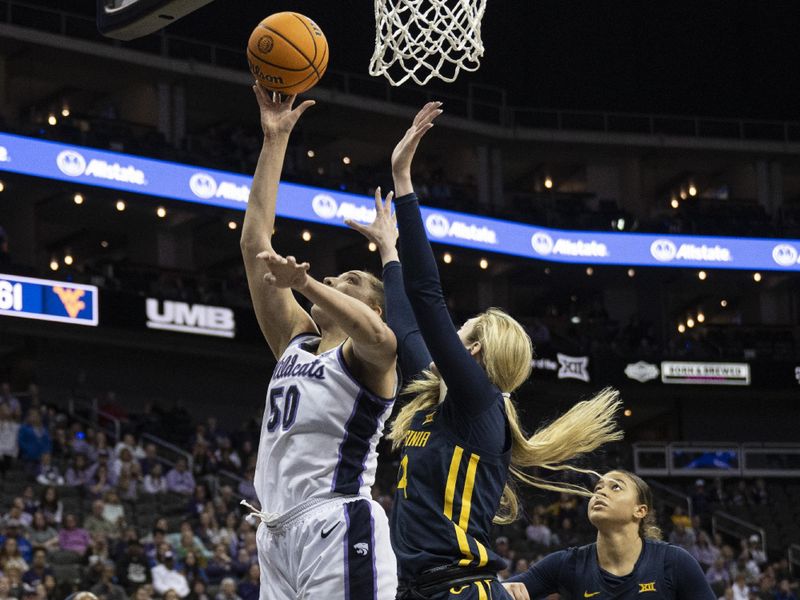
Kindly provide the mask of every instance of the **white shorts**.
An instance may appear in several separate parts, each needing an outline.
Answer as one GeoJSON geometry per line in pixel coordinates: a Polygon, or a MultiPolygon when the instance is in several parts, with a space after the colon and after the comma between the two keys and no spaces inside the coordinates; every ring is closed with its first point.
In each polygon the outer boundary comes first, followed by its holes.
{"type": "Polygon", "coordinates": [[[382,507],[370,498],[350,497],[307,502],[274,521],[259,526],[257,533],[258,556],[261,573],[260,600],[394,600],[397,589],[397,573],[396,560],[390,544],[388,520],[382,507]]]}

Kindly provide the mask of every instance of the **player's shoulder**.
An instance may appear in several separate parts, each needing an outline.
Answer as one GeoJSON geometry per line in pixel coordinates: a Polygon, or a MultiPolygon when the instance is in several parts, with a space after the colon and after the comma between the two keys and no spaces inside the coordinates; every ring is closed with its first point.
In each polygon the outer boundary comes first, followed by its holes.
{"type": "Polygon", "coordinates": [[[693,556],[684,548],[661,540],[651,540],[649,539],[644,542],[649,548],[657,552],[662,553],[665,559],[677,562],[684,562],[688,560],[694,562],[695,560],[693,556]]]}

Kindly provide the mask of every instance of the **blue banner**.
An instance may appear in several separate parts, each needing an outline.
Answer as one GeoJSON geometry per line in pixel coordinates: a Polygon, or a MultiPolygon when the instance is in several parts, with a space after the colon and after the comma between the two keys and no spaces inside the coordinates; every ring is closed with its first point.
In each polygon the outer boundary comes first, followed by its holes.
{"type": "MultiPolygon", "coordinates": [[[[423,215],[429,237],[432,241],[483,251],[543,260],[576,264],[790,271],[800,272],[800,240],[687,236],[554,230],[521,223],[423,207],[423,215]]],[[[233,209],[245,210],[252,178],[238,174],[0,133],[0,170],[233,209]]],[[[374,218],[373,200],[369,197],[290,183],[280,183],[277,216],[343,227],[346,217],[366,224],[374,218]]]]}
{"type": "Polygon", "coordinates": [[[0,315],[91,326],[98,326],[98,287],[59,281],[39,279],[0,274],[0,315]]]}

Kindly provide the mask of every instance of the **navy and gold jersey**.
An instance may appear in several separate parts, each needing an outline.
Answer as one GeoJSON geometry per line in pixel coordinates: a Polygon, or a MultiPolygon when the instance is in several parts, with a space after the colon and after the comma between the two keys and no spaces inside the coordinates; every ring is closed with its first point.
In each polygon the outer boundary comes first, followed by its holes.
{"type": "Polygon", "coordinates": [[[551,554],[532,566],[523,574],[511,578],[509,582],[520,582],[525,585],[532,600],[542,598],[557,592],[563,600],[570,600],[582,598],[630,600],[714,600],[715,596],[705,578],[702,570],[696,560],[682,548],[658,541],[646,540],[639,558],[631,573],[625,576],[616,576],[602,570],[598,564],[596,543],[551,554]]]}
{"type": "Polygon", "coordinates": [[[450,421],[453,413],[444,405],[417,412],[406,435],[401,457],[395,501],[391,517],[392,543],[397,558],[400,579],[413,581],[424,572],[445,566],[499,570],[505,568],[505,562],[492,551],[488,535],[506,481],[511,451],[502,451],[503,439],[498,440],[500,453],[481,451],[459,440],[450,421]]]}

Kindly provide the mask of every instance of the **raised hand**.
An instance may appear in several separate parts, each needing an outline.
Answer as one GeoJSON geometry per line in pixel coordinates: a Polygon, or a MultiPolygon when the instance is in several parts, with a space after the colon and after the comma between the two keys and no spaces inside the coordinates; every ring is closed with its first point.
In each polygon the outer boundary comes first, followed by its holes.
{"type": "Polygon", "coordinates": [[[417,113],[411,127],[407,130],[404,136],[398,143],[394,149],[391,157],[392,171],[394,175],[410,175],[410,169],[413,158],[419,143],[424,134],[433,127],[433,120],[443,112],[441,102],[429,102],[417,113]]]}
{"type": "Polygon", "coordinates": [[[346,224],[363,235],[377,246],[384,264],[390,260],[397,260],[396,246],[398,235],[396,223],[396,217],[392,212],[392,204],[393,192],[389,192],[384,202],[381,197],[381,189],[379,186],[375,192],[375,202],[376,216],[372,224],[367,226],[349,219],[344,220],[346,224]]]}
{"type": "Polygon", "coordinates": [[[302,290],[308,282],[308,272],[310,265],[306,262],[298,264],[294,256],[283,257],[271,249],[263,251],[256,256],[264,261],[268,271],[263,278],[265,282],[275,287],[282,289],[291,288],[297,290],[302,290]]]}
{"type": "Polygon", "coordinates": [[[260,117],[262,129],[265,137],[270,138],[281,136],[287,136],[291,132],[299,118],[309,107],[316,103],[312,100],[306,100],[293,109],[296,95],[292,95],[284,98],[278,93],[268,91],[257,82],[253,87],[260,109],[260,117]]]}

